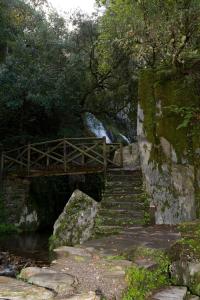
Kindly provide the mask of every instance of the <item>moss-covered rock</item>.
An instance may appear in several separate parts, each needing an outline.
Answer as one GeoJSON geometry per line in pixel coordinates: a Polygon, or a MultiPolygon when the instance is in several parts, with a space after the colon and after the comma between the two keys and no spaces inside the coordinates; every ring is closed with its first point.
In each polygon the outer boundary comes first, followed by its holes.
{"type": "Polygon", "coordinates": [[[194,88],[194,82],[188,79],[188,75],[174,70],[150,70],[148,69],[141,72],[139,83],[139,94],[138,121],[138,137],[142,168],[146,185],[146,189],[151,199],[151,205],[155,207],[156,224],[175,224],[180,222],[193,220],[199,215],[200,187],[199,157],[200,153],[200,148],[199,127],[198,122],[194,123],[190,123],[187,118],[193,120],[190,113],[190,109],[200,106],[200,99],[194,88]],[[174,107],[178,108],[173,112],[174,107]]]}
{"type": "Polygon", "coordinates": [[[176,242],[172,247],[170,251],[170,259],[172,260],[171,273],[171,277],[174,284],[187,286],[192,293],[200,296],[200,221],[196,221],[194,222],[190,222],[184,223],[179,226],[179,229],[181,233],[181,239],[176,242]]]}
{"type": "Polygon", "coordinates": [[[72,246],[76,244],[80,244],[87,240],[91,237],[93,230],[94,224],[94,220],[98,211],[99,204],[87,195],[78,190],[75,190],[65,207],[62,213],[57,220],[54,225],[54,231],[52,236],[50,240],[50,244],[51,248],[62,246],[72,246]]]}

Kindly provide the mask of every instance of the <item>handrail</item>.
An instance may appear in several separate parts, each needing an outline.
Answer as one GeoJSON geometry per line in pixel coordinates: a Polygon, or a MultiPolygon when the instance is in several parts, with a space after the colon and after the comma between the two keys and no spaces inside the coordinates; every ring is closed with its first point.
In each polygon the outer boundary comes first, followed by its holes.
{"type": "Polygon", "coordinates": [[[41,175],[42,172],[59,174],[78,173],[80,172],[85,173],[91,172],[95,173],[95,170],[107,172],[107,168],[121,168],[123,165],[122,144],[116,143],[106,144],[106,138],[80,137],[82,138],[65,138],[42,142],[35,143],[9,150],[1,153],[1,163],[0,168],[1,174],[22,174],[22,176],[31,176],[37,173],[41,175]],[[121,156],[120,154],[121,159],[120,164],[113,161],[115,150],[120,150],[121,156]]]}

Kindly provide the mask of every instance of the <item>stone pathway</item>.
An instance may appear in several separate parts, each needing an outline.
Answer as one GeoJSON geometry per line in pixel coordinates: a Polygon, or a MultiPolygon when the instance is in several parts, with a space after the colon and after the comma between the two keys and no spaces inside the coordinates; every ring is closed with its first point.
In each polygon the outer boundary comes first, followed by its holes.
{"type": "MultiPolygon", "coordinates": [[[[133,226],[123,230],[120,234],[89,241],[78,247],[61,247],[55,250],[56,257],[49,268],[36,268],[38,267],[27,268],[22,271],[20,276],[25,282],[14,279],[4,277],[0,277],[0,299],[17,300],[63,300],[67,299],[76,300],[100,300],[100,295],[109,299],[114,299],[121,300],[123,291],[127,288],[127,284],[125,279],[126,269],[134,263],[124,259],[119,256],[132,250],[136,247],[143,246],[161,249],[167,249],[179,238],[179,234],[174,227],[164,226],[153,226],[149,227],[133,226]]],[[[152,262],[139,260],[134,262],[140,266],[148,268],[152,266],[152,262]]],[[[168,298],[157,298],[164,299],[168,300],[168,298]]]]}
{"type": "Polygon", "coordinates": [[[135,247],[144,246],[149,248],[160,249],[169,249],[176,240],[180,238],[180,233],[175,229],[177,228],[173,226],[161,225],[157,225],[153,226],[146,227],[138,226],[129,227],[123,230],[120,234],[102,238],[85,242],[81,247],[93,247],[98,250],[106,254],[113,255],[119,255],[128,252],[135,247]]]}

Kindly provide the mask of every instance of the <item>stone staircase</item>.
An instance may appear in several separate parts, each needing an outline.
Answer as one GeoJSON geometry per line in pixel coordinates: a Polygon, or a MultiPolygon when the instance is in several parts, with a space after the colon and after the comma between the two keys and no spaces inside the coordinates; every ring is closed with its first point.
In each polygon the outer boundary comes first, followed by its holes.
{"type": "Polygon", "coordinates": [[[143,189],[143,185],[142,174],[140,170],[135,171],[125,170],[116,170],[108,172],[105,187],[101,204],[101,208],[96,220],[95,235],[108,235],[112,234],[117,233],[124,229],[132,226],[143,225],[147,222],[148,216],[148,205],[143,189]]]}

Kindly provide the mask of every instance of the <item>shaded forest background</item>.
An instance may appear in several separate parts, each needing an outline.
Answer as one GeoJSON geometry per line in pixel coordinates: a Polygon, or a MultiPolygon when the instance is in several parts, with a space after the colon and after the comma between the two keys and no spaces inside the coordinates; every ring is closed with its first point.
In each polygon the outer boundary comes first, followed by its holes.
{"type": "Polygon", "coordinates": [[[15,147],[29,142],[60,137],[78,137],[90,134],[85,125],[86,113],[91,113],[101,120],[104,119],[108,123],[117,121],[117,117],[124,113],[127,118],[135,113],[135,107],[131,105],[135,91],[132,77],[129,71],[129,57],[121,50],[112,60],[112,65],[105,72],[101,67],[101,55],[99,45],[100,28],[98,23],[99,19],[97,15],[89,16],[76,12],[66,19],[50,8],[45,1],[0,0],[0,49],[1,53],[0,76],[0,132],[1,142],[5,148],[15,147]]]}
{"type": "MultiPolygon", "coordinates": [[[[160,76],[164,81],[169,72],[173,72],[182,76],[184,82],[189,82],[199,98],[200,62],[199,56],[200,32],[200,0],[128,0],[96,1],[97,5],[105,7],[102,15],[95,14],[88,16],[79,11],[74,12],[71,16],[61,16],[49,6],[47,0],[0,0],[0,139],[1,147],[5,149],[19,146],[32,142],[62,137],[74,137],[87,136],[91,134],[86,125],[87,113],[92,114],[114,132],[114,140],[119,136],[117,129],[128,137],[130,141],[134,141],[136,128],[138,78],[141,69],[152,68],[160,71],[160,76]]],[[[49,179],[42,178],[32,184],[32,195],[40,207],[41,213],[45,219],[46,206],[51,208],[48,217],[50,223],[55,219],[54,213],[59,214],[66,201],[66,195],[70,196],[72,184],[64,179],[53,178],[49,179]]],[[[197,107],[190,103],[187,107],[171,107],[172,113],[178,114],[182,121],[180,127],[194,126],[199,120],[200,105],[197,107]]],[[[94,189],[96,185],[100,186],[98,178],[86,178],[82,188],[93,185],[94,189]]],[[[94,190],[90,191],[85,191],[92,194],[94,190]]]]}

